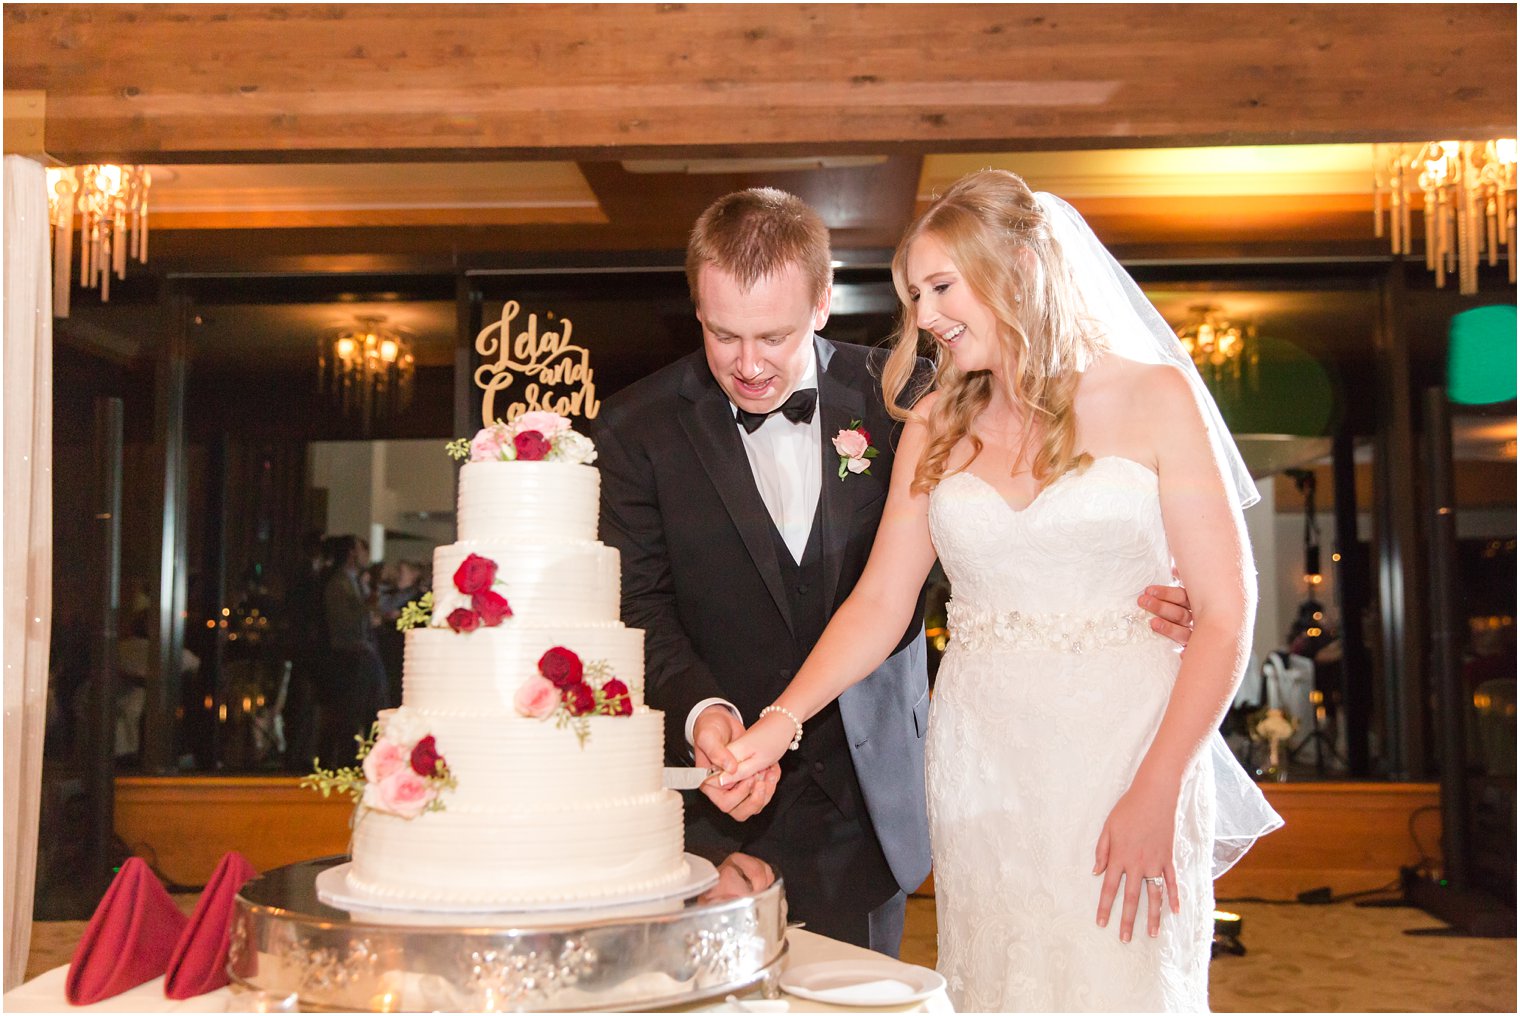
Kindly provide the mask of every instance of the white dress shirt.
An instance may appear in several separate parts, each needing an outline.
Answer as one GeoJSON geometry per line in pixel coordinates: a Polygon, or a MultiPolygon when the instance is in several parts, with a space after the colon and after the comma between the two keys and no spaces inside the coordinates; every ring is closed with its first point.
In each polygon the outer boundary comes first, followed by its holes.
{"type": "MultiPolygon", "coordinates": [[[[760,496],[794,560],[800,564],[811,532],[821,496],[821,409],[816,406],[811,421],[794,423],[779,412],[773,413],[751,434],[737,422],[737,407],[731,403],[739,433],[760,496]]],[[[686,742],[692,743],[694,723],[702,711],[714,704],[725,705],[742,721],[737,709],[724,699],[710,698],[697,703],[689,713],[685,726],[686,742]]],[[[805,372],[792,391],[819,387],[816,351],[805,372]]]]}
{"type": "MultiPolygon", "coordinates": [[[[814,521],[821,493],[821,415],[815,408],[811,421],[795,424],[779,412],[773,413],[752,434],[739,425],[739,433],[761,498],[795,561],[800,564],[814,521]]],[[[793,391],[818,387],[816,354],[793,391]]]]}

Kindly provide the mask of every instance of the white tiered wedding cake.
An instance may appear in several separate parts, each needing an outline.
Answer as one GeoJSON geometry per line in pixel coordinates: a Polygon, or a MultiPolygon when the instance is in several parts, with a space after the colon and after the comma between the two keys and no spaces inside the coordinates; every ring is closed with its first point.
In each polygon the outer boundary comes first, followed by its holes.
{"type": "Polygon", "coordinates": [[[687,879],[680,794],[662,787],[662,715],[642,704],[643,633],[619,622],[619,556],[597,540],[599,479],[590,442],[553,414],[531,413],[451,446],[451,453],[470,455],[458,482],[458,543],[436,549],[430,620],[406,632],[403,705],[383,713],[363,763],[362,793],[357,778],[344,788],[361,794],[354,825],[348,887],[368,897],[426,908],[429,904],[526,905],[608,901],[678,888],[687,879]]]}

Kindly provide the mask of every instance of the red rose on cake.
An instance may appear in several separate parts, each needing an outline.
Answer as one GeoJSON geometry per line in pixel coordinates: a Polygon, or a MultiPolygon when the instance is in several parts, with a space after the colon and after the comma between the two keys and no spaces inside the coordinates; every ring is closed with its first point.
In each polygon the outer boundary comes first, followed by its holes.
{"type": "Polygon", "coordinates": [[[455,586],[462,594],[471,595],[483,593],[490,590],[496,579],[497,565],[493,560],[471,553],[465,559],[456,570],[454,577],[455,586]]]}
{"type": "Polygon", "coordinates": [[[596,695],[589,685],[581,682],[566,687],[562,693],[564,702],[569,713],[573,716],[585,716],[594,713],[596,709],[596,695]]]}
{"type": "Polygon", "coordinates": [[[506,599],[490,589],[473,594],[471,603],[473,608],[480,616],[481,622],[484,626],[493,627],[500,625],[505,618],[511,617],[513,613],[506,599]]]}
{"type": "Polygon", "coordinates": [[[563,647],[554,647],[547,651],[541,658],[538,664],[539,672],[555,686],[563,691],[583,682],[584,670],[580,658],[573,652],[563,647]]]}
{"type": "Polygon", "coordinates": [[[627,686],[620,680],[613,678],[605,682],[601,688],[604,704],[604,710],[608,715],[619,716],[631,715],[633,710],[631,698],[627,686]]]}
{"type": "Polygon", "coordinates": [[[410,767],[416,774],[426,777],[437,775],[441,766],[446,769],[446,764],[441,754],[437,751],[435,737],[430,734],[423,738],[414,746],[409,759],[410,767]]]}
{"type": "Polygon", "coordinates": [[[473,631],[480,627],[481,617],[476,611],[462,607],[454,610],[447,616],[447,623],[454,632],[465,633],[473,631]]]}
{"type": "Polygon", "coordinates": [[[552,446],[542,433],[535,430],[526,430],[516,434],[513,439],[518,461],[541,461],[548,455],[552,446]]]}

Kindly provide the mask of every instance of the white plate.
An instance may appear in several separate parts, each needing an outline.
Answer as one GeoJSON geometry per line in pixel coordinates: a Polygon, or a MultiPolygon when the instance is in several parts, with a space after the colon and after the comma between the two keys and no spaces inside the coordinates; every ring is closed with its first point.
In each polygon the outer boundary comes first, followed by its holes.
{"type": "Polygon", "coordinates": [[[843,1006],[898,1006],[920,1001],[943,989],[946,983],[943,977],[933,970],[884,958],[880,960],[841,960],[810,963],[788,969],[779,980],[782,990],[799,998],[843,1006]]]}
{"type": "Polygon", "coordinates": [[[585,900],[532,904],[485,903],[477,901],[439,902],[423,904],[373,896],[351,887],[347,878],[351,862],[329,868],[316,875],[315,886],[319,899],[328,905],[351,911],[402,913],[415,914],[420,913],[466,915],[496,914],[523,917],[548,913],[558,920],[583,914],[599,918],[618,916],[626,909],[670,901],[678,908],[682,900],[706,890],[718,881],[717,871],[712,863],[688,852],[685,856],[687,876],[675,884],[652,890],[594,903],[585,900]]]}

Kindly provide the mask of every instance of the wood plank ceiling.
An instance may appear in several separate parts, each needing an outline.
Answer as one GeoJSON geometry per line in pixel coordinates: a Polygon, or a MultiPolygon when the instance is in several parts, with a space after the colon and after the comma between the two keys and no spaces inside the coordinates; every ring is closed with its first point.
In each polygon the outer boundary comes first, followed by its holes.
{"type": "Polygon", "coordinates": [[[411,157],[441,151],[480,158],[623,158],[654,153],[715,154],[989,150],[1131,144],[1271,143],[1489,135],[1514,128],[1515,17],[1511,5],[1198,5],[420,5],[158,5],[10,4],[5,6],[5,88],[46,91],[48,150],[69,163],[104,158],[165,162],[411,157]]]}
{"type": "MultiPolygon", "coordinates": [[[[692,217],[716,195],[759,183],[792,189],[824,211],[841,249],[890,247],[933,182],[932,160],[974,159],[1019,169],[1030,153],[1181,146],[1418,140],[1515,134],[1515,17],[1509,4],[1161,5],[873,4],[861,5],[17,4],[4,7],[5,89],[40,93],[46,106],[40,147],[56,161],[127,160],[190,168],[199,162],[244,167],[334,164],[416,162],[505,165],[538,198],[485,209],[460,196],[379,209],[356,192],[327,212],[302,207],[171,215],[154,246],[158,269],[232,270],[250,262],[287,270],[434,267],[504,252],[679,250],[692,217]],[[577,166],[589,197],[565,198],[545,173],[532,183],[526,162],[577,166]],[[841,168],[769,169],[754,158],[872,156],[841,168]],[[647,172],[649,160],[683,163],[722,158],[716,172],[647,172]]],[[[1207,195],[1124,193],[1074,199],[1117,248],[1130,254],[1231,257],[1301,252],[1371,254],[1368,189],[1258,195],[1248,185],[1207,195]]]]}

